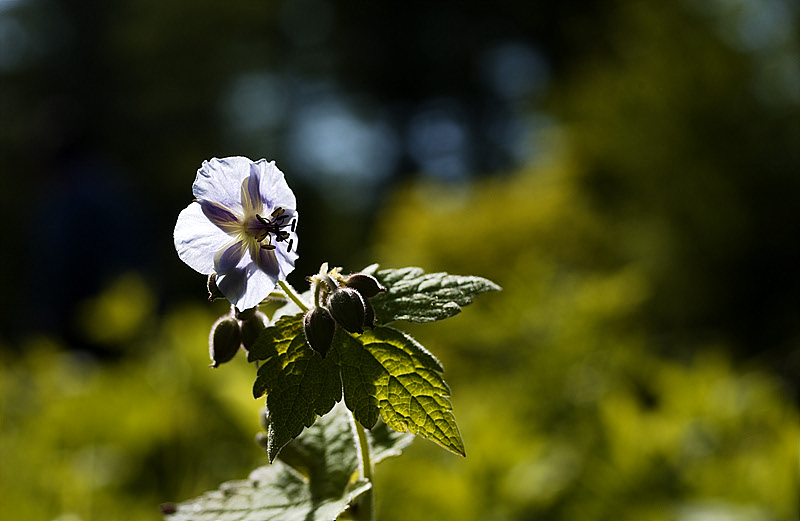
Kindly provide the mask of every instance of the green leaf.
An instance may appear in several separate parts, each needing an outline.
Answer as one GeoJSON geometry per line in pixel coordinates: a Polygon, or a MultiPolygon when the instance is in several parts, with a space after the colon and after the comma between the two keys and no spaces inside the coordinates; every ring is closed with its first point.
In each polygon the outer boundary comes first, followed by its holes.
{"type": "MultiPolygon", "coordinates": [[[[341,493],[351,480],[359,465],[355,434],[352,423],[352,416],[344,404],[338,403],[331,411],[281,450],[278,459],[291,467],[309,480],[313,497],[317,499],[331,497],[341,493]]],[[[376,464],[386,458],[399,455],[415,438],[411,433],[399,433],[388,428],[384,422],[380,422],[366,435],[370,438],[371,456],[372,463],[376,464]]]]}
{"type": "Polygon", "coordinates": [[[388,427],[385,422],[379,420],[375,426],[370,430],[366,431],[372,451],[371,457],[373,464],[377,464],[387,458],[399,456],[405,448],[411,444],[415,438],[413,434],[409,432],[400,433],[388,427]]]}
{"type": "Polygon", "coordinates": [[[378,327],[355,337],[339,330],[334,340],[342,371],[345,403],[360,423],[369,429],[374,428],[379,415],[389,427],[400,433],[407,431],[430,439],[456,454],[465,455],[464,446],[454,418],[448,398],[450,391],[441,376],[443,369],[437,359],[410,337],[399,331],[388,327],[378,327]]]}
{"type": "Polygon", "coordinates": [[[426,274],[421,268],[411,267],[396,269],[377,270],[377,265],[373,265],[362,271],[373,276],[388,289],[370,300],[375,310],[378,323],[383,324],[398,320],[405,320],[413,322],[431,322],[448,318],[460,313],[462,307],[471,303],[474,297],[486,292],[502,290],[499,286],[487,279],[481,277],[452,275],[443,272],[426,274]]]}
{"type": "MultiPolygon", "coordinates": [[[[248,354],[248,360],[261,362],[253,389],[254,397],[267,396],[267,450],[270,461],[274,460],[283,447],[331,409],[344,395],[346,404],[360,423],[368,429],[374,428],[380,417],[392,429],[400,433],[409,432],[429,438],[455,453],[464,455],[464,448],[448,399],[450,392],[441,375],[443,369],[438,360],[410,337],[394,329],[380,326],[356,338],[338,327],[332,347],[326,358],[322,358],[306,345],[300,309],[291,302],[275,311],[276,322],[262,333],[248,354]]],[[[429,322],[455,315],[479,293],[500,289],[493,282],[477,277],[452,276],[444,273],[426,274],[419,268],[377,271],[377,265],[363,271],[374,275],[388,290],[372,299],[379,323],[402,319],[418,322],[429,322]]],[[[307,292],[301,298],[311,300],[311,293],[307,292]]]]}
{"type": "Polygon", "coordinates": [[[318,417],[328,412],[342,397],[342,386],[334,355],[323,359],[306,345],[302,329],[302,314],[283,317],[262,333],[249,353],[248,360],[262,360],[253,389],[255,398],[267,395],[266,404],[268,412],[267,421],[267,451],[270,461],[274,460],[281,448],[301,433],[305,427],[312,426],[318,417]]]}
{"type": "MultiPolygon", "coordinates": [[[[367,481],[351,479],[358,470],[359,462],[349,412],[340,404],[282,450],[278,461],[271,465],[258,468],[245,480],[228,482],[216,490],[178,505],[175,513],[167,516],[168,521],[238,521],[250,519],[267,519],[279,521],[334,520],[361,494],[372,486],[367,481]]],[[[384,450],[402,450],[404,440],[396,437],[384,450]]]]}
{"type": "Polygon", "coordinates": [[[336,405],[331,412],[318,420],[315,425],[304,431],[302,435],[286,445],[280,452],[279,460],[293,468],[309,481],[312,498],[316,500],[340,496],[347,486],[352,476],[358,469],[359,463],[349,411],[342,405],[336,405]]]}

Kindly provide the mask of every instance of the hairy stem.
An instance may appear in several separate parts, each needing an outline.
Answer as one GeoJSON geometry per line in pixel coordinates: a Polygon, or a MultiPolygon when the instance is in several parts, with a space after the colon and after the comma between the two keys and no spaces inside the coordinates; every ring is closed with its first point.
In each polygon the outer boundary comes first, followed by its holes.
{"type": "Polygon", "coordinates": [[[302,312],[308,311],[308,306],[302,301],[300,297],[292,287],[283,280],[279,280],[278,284],[289,299],[290,299],[300,308],[302,312]]]}
{"type": "Polygon", "coordinates": [[[359,521],[375,521],[374,489],[373,472],[369,443],[363,426],[353,417],[358,442],[360,451],[361,475],[363,479],[368,481],[373,485],[364,494],[360,496],[360,501],[358,509],[354,512],[355,518],[359,521]]]}

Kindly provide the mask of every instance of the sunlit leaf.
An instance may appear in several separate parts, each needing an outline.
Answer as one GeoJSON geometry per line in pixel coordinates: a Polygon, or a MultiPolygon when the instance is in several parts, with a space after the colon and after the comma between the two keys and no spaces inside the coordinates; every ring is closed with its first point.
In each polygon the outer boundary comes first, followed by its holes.
{"type": "Polygon", "coordinates": [[[372,461],[374,465],[388,458],[399,456],[413,441],[415,437],[411,432],[398,432],[388,427],[385,422],[379,420],[375,426],[367,432],[372,452],[372,461]]]}
{"type": "Polygon", "coordinates": [[[410,267],[399,269],[377,270],[377,265],[373,265],[362,271],[374,275],[388,290],[371,299],[378,323],[383,324],[398,320],[405,320],[413,322],[431,322],[451,317],[461,312],[461,308],[471,303],[474,297],[489,291],[499,291],[501,288],[490,280],[474,276],[450,275],[446,273],[426,273],[420,268],[410,267]]]}
{"type": "Polygon", "coordinates": [[[358,421],[370,429],[376,424],[379,414],[388,426],[398,432],[410,432],[430,439],[456,454],[464,455],[465,451],[448,399],[449,389],[440,375],[443,369],[438,360],[413,339],[398,330],[386,327],[378,327],[357,337],[339,331],[334,341],[341,363],[345,402],[358,421]]]}
{"type": "MultiPolygon", "coordinates": [[[[281,316],[280,309],[277,314],[280,318],[263,332],[249,353],[249,360],[261,362],[253,389],[254,397],[267,396],[267,453],[272,462],[283,447],[331,409],[344,393],[347,406],[361,424],[371,430],[381,417],[388,427],[400,433],[408,432],[429,438],[452,452],[464,455],[464,448],[448,399],[450,392],[441,375],[443,368],[436,358],[410,337],[394,329],[380,326],[356,338],[338,327],[330,354],[324,360],[306,345],[303,329],[302,313],[281,316]]],[[[486,279],[439,274],[426,274],[417,267],[399,270],[385,270],[375,273],[388,290],[374,299],[380,322],[404,319],[420,322],[438,320],[456,314],[476,295],[500,288],[486,279]]],[[[365,270],[374,272],[376,267],[365,270]]]]}

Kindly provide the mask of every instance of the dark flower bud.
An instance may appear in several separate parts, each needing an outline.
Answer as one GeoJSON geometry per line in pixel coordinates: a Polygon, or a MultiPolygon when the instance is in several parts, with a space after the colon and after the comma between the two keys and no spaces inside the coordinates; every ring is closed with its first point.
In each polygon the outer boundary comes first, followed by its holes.
{"type": "Polygon", "coordinates": [[[233,358],[239,349],[241,342],[241,331],[240,326],[237,320],[229,315],[226,315],[218,320],[213,326],[209,346],[210,356],[213,361],[212,367],[216,368],[221,364],[227,362],[233,358]]]}
{"type": "Polygon", "coordinates": [[[242,343],[245,349],[250,350],[260,335],[267,327],[268,320],[266,315],[258,310],[249,318],[241,322],[241,333],[242,343]]]}
{"type": "Polygon", "coordinates": [[[376,317],[374,309],[372,305],[369,301],[365,299],[364,301],[365,307],[365,314],[364,327],[371,329],[374,328],[375,324],[376,317]]]}
{"type": "Polygon", "coordinates": [[[225,297],[223,293],[219,289],[216,282],[216,275],[217,274],[213,273],[209,275],[207,282],[207,288],[209,296],[208,295],[208,300],[211,301],[219,299],[224,299],[225,297]]]}
{"type": "Polygon", "coordinates": [[[257,311],[257,307],[254,307],[241,311],[239,309],[232,306],[234,312],[235,318],[241,321],[245,321],[251,319],[255,315],[257,311]]]}
{"type": "Polygon", "coordinates": [[[315,307],[306,312],[303,319],[305,336],[307,344],[324,359],[330,349],[335,331],[336,323],[327,309],[319,307],[315,307]]]}
{"type": "Polygon", "coordinates": [[[373,297],[381,292],[386,291],[386,288],[380,284],[376,278],[370,275],[361,273],[356,273],[348,277],[345,282],[347,286],[355,289],[360,293],[365,300],[373,297]]]}
{"type": "Polygon", "coordinates": [[[353,333],[363,333],[363,327],[365,322],[366,310],[365,300],[357,290],[349,287],[338,287],[328,298],[327,304],[333,318],[335,319],[336,323],[347,331],[353,333]]]}

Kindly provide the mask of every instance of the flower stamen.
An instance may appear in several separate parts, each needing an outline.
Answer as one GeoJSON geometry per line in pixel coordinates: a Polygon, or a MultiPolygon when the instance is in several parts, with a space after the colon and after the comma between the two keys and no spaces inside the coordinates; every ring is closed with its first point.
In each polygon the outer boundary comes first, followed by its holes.
{"type": "Polygon", "coordinates": [[[288,224],[286,220],[290,217],[282,207],[277,207],[271,214],[269,220],[256,213],[255,218],[265,227],[254,238],[260,243],[260,247],[264,249],[271,250],[275,250],[275,245],[272,244],[272,236],[278,242],[289,240],[287,247],[287,252],[291,251],[293,241],[290,237],[290,233],[284,230],[288,225],[294,233],[296,219],[292,219],[288,224]],[[268,242],[263,243],[264,239],[268,242]]]}

